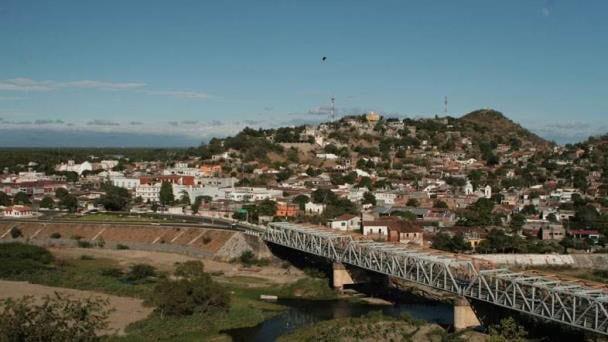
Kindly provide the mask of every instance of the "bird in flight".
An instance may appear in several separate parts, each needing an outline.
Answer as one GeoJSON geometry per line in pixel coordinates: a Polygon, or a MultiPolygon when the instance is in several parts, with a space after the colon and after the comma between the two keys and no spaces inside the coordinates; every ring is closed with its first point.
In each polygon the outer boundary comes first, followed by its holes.
{"type": "Polygon", "coordinates": [[[326,61],[327,57],[323,56],[322,59],[322,61],[326,61]]]}

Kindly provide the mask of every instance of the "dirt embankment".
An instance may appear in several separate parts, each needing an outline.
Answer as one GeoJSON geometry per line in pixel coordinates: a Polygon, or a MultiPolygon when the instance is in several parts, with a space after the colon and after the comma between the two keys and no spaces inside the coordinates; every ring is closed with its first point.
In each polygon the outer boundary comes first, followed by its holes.
{"type": "Polygon", "coordinates": [[[240,232],[212,228],[157,226],[151,225],[86,223],[18,222],[0,222],[0,242],[14,240],[11,231],[17,228],[21,236],[19,240],[29,240],[33,243],[44,246],[60,246],[75,247],[79,242],[87,242],[93,245],[102,245],[108,248],[113,248],[118,245],[126,245],[132,249],[182,254],[197,257],[203,257],[227,260],[238,257],[245,251],[250,250],[259,257],[269,257],[270,253],[265,244],[255,237],[248,236],[240,232]]]}
{"type": "Polygon", "coordinates": [[[283,267],[272,264],[264,267],[245,267],[237,263],[232,263],[208,259],[204,259],[178,254],[149,251],[100,249],[94,248],[50,248],[51,252],[59,258],[71,258],[75,259],[80,258],[83,254],[97,258],[105,258],[114,260],[118,262],[121,267],[127,267],[134,264],[143,263],[151,265],[162,271],[171,272],[175,269],[175,264],[191,260],[199,260],[203,262],[206,272],[213,274],[221,274],[222,277],[244,277],[257,278],[264,282],[278,284],[285,284],[293,282],[305,276],[304,273],[293,266],[283,267]]]}
{"type": "Polygon", "coordinates": [[[146,318],[153,310],[153,308],[143,306],[143,300],[127,297],[121,297],[90,291],[86,291],[32,284],[25,282],[0,280],[0,299],[13,298],[20,298],[24,296],[30,296],[39,299],[45,296],[51,296],[57,293],[68,296],[74,299],[78,299],[96,297],[109,300],[109,307],[115,309],[110,314],[108,321],[109,325],[108,329],[102,333],[107,334],[124,334],[124,330],[129,324],[146,318]]]}

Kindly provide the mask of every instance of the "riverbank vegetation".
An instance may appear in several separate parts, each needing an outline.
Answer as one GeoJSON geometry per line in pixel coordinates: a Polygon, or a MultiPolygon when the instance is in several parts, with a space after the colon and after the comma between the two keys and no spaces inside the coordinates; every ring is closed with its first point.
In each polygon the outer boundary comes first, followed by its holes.
{"type": "Polygon", "coordinates": [[[279,286],[266,282],[235,281],[234,277],[213,276],[205,271],[201,261],[186,262],[176,265],[173,272],[162,271],[150,265],[141,263],[126,266],[113,259],[96,257],[87,254],[74,258],[56,258],[45,248],[19,243],[0,243],[0,278],[6,280],[25,281],[36,284],[65,288],[94,291],[100,293],[144,299],[147,304],[156,308],[149,317],[128,327],[125,336],[109,336],[104,339],[111,341],[136,341],[165,340],[196,341],[222,336],[222,330],[253,326],[277,314],[285,308],[278,305],[258,300],[262,294],[276,295],[283,298],[334,299],[336,294],[329,286],[327,278],[305,278],[290,284],[279,286]]]}
{"type": "Polygon", "coordinates": [[[379,312],[373,312],[357,318],[342,318],[320,322],[312,326],[300,328],[289,334],[279,337],[278,342],[297,342],[312,341],[316,342],[331,341],[412,341],[466,341],[459,335],[448,335],[443,328],[435,324],[430,324],[423,321],[414,319],[407,315],[398,318],[386,316],[379,312]]]}

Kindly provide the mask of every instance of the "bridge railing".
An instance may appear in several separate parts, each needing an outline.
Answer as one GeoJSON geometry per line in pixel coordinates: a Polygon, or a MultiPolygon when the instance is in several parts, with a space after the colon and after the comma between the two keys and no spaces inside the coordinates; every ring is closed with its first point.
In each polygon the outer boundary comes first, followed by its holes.
{"type": "Polygon", "coordinates": [[[538,317],[602,334],[608,335],[608,291],[604,288],[592,287],[572,282],[566,282],[546,276],[515,273],[505,269],[479,270],[471,260],[455,258],[426,250],[412,248],[395,244],[356,239],[347,234],[317,229],[285,222],[270,223],[261,236],[264,240],[284,246],[369,270],[482,301],[538,317]]]}

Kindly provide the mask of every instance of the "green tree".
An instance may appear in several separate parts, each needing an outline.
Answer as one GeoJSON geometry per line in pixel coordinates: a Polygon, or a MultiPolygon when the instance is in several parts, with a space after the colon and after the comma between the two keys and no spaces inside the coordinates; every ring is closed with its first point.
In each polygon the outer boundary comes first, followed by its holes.
{"type": "Polygon", "coordinates": [[[436,200],[433,205],[434,208],[445,209],[449,208],[448,207],[447,203],[441,200],[436,200]]]}
{"type": "Polygon", "coordinates": [[[305,210],[305,207],[306,203],[310,202],[310,198],[308,196],[300,194],[293,198],[292,202],[298,204],[300,210],[305,210]]]}
{"type": "Polygon", "coordinates": [[[11,198],[4,192],[0,191],[0,206],[10,206],[12,203],[11,198]]]}
{"type": "Polygon", "coordinates": [[[207,274],[203,273],[202,275],[174,280],[165,279],[156,285],[153,291],[152,302],[156,305],[156,309],[162,316],[166,315],[183,316],[207,312],[213,310],[228,310],[230,297],[225,287],[217,283],[207,274]]]}
{"type": "Polygon", "coordinates": [[[43,208],[50,209],[54,208],[55,204],[54,200],[49,196],[44,196],[40,203],[40,207],[43,208]]]}
{"type": "Polygon", "coordinates": [[[169,205],[173,204],[175,200],[171,183],[167,182],[163,182],[161,186],[160,193],[159,198],[160,196],[160,203],[163,205],[169,205]]]}
{"type": "Polygon", "coordinates": [[[409,198],[406,204],[406,206],[413,207],[418,207],[420,205],[419,201],[413,198],[409,198]]]}
{"type": "Polygon", "coordinates": [[[181,263],[177,264],[176,268],[174,272],[174,275],[181,278],[189,279],[193,279],[199,277],[201,277],[205,275],[204,269],[204,265],[201,261],[197,260],[191,260],[181,263]]]}
{"type": "Polygon", "coordinates": [[[494,342],[524,342],[527,335],[526,330],[515,321],[513,317],[509,317],[501,320],[498,325],[491,326],[489,330],[490,336],[489,341],[494,342]]]}
{"type": "Polygon", "coordinates": [[[517,213],[512,215],[510,225],[514,230],[520,230],[526,222],[526,217],[523,215],[519,213],[517,213]]]}
{"type": "Polygon", "coordinates": [[[97,341],[100,333],[108,327],[108,319],[110,311],[108,307],[108,300],[92,297],[78,300],[56,293],[52,296],[47,296],[35,301],[33,297],[26,296],[19,299],[7,299],[0,303],[0,340],[5,341],[97,341]]]}
{"type": "Polygon", "coordinates": [[[181,193],[180,204],[185,205],[190,205],[190,198],[188,192],[184,190],[182,190],[181,193]]]}
{"type": "Polygon", "coordinates": [[[368,191],[363,194],[362,204],[370,204],[374,206],[375,206],[377,202],[374,194],[368,191]]]}
{"type": "Polygon", "coordinates": [[[61,200],[68,195],[69,195],[69,193],[67,189],[60,187],[55,190],[55,197],[60,200],[61,200]]]}
{"type": "Polygon", "coordinates": [[[16,194],[15,195],[13,199],[13,204],[22,205],[26,205],[31,204],[31,202],[28,195],[24,192],[21,191],[16,194]]]}
{"type": "Polygon", "coordinates": [[[269,216],[273,216],[276,214],[277,208],[277,204],[274,200],[266,199],[262,201],[257,205],[257,211],[258,215],[269,216]]]}
{"type": "Polygon", "coordinates": [[[67,194],[69,195],[63,197],[60,201],[59,204],[62,208],[66,209],[70,212],[74,212],[77,210],[78,206],[78,200],[74,195],[70,194],[67,194]]]}
{"type": "Polygon", "coordinates": [[[95,203],[103,205],[106,210],[113,211],[122,211],[126,209],[128,205],[131,196],[130,195],[127,189],[115,186],[111,184],[105,184],[102,188],[105,193],[95,203]]]}

